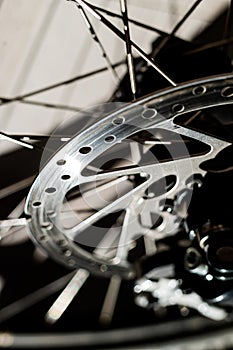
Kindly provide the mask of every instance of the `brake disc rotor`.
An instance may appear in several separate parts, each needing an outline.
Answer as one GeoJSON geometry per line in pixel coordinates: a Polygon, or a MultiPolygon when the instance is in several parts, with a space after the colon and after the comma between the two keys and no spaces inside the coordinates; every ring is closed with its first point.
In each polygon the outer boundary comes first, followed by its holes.
{"type": "MultiPolygon", "coordinates": [[[[100,273],[107,276],[119,273],[124,278],[132,278],[135,274],[134,267],[128,261],[127,257],[132,243],[138,234],[156,239],[156,235],[162,235],[170,234],[169,224],[173,214],[165,213],[161,204],[170,196],[175,197],[187,188],[187,181],[191,175],[204,173],[199,164],[213,157],[229,144],[212,136],[188,129],[175,123],[175,116],[215,106],[233,103],[233,75],[226,75],[184,84],[149,96],[113,112],[71,139],[55,154],[41,171],[34,183],[28,195],[25,212],[30,216],[29,227],[32,238],[41,247],[55,260],[71,268],[80,267],[85,268],[94,273],[100,273]],[[100,156],[105,160],[106,152],[121,144],[130,137],[143,130],[153,130],[158,128],[172,132],[178,135],[197,140],[209,146],[208,151],[203,154],[190,157],[189,152],[183,143],[185,155],[180,159],[166,161],[160,163],[151,155],[150,164],[140,165],[140,157],[134,160],[133,165],[114,170],[104,171],[95,170],[88,174],[84,171],[100,156]],[[95,198],[103,203],[100,207],[96,203],[91,202],[87,206],[94,208],[94,212],[82,220],[81,215],[72,227],[66,227],[62,221],[62,211],[68,192],[77,187],[84,198],[85,190],[91,183],[95,198]],[[85,249],[80,238],[87,228],[93,227],[97,221],[109,214],[125,212],[118,232],[117,239],[112,240],[111,229],[108,238],[108,250],[104,249],[101,254],[99,248],[104,248],[101,239],[98,245],[91,241],[84,244],[92,249],[85,249]],[[121,181],[128,184],[136,176],[140,178],[138,182],[124,192],[118,193],[114,200],[98,198],[98,186],[118,185],[121,181]],[[171,189],[155,196],[151,195],[150,201],[145,198],[145,193],[155,182],[166,178],[171,175],[175,176],[175,183],[171,189]],[[145,220],[147,211],[151,211],[162,218],[162,223],[154,227],[143,225],[141,218],[145,220]],[[109,254],[109,249],[114,247],[114,254],[109,254]]],[[[181,214],[179,220],[186,214],[181,214]]]]}

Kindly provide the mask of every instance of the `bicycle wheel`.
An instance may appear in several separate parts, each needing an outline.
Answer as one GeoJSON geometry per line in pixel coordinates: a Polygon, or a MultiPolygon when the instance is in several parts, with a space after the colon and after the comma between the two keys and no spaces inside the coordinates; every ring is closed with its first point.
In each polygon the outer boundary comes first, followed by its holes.
{"type": "MultiPolygon", "coordinates": [[[[82,0],[62,3],[61,7],[69,15],[78,12],[98,49],[106,65],[70,79],[26,93],[19,91],[12,98],[2,96],[2,119],[5,124],[4,113],[9,113],[12,104],[16,102],[15,114],[25,105],[29,112],[37,108],[56,109],[63,120],[64,110],[74,110],[78,113],[64,122],[48,123],[50,135],[40,134],[46,130],[39,121],[23,133],[8,121],[1,135],[2,140],[18,145],[21,149],[2,155],[1,210],[1,302],[0,319],[2,328],[0,346],[17,348],[100,347],[130,343],[159,342],[162,349],[168,339],[180,338],[202,332],[207,337],[210,330],[231,327],[232,291],[232,222],[231,218],[232,132],[231,104],[233,104],[230,43],[231,7],[210,27],[189,43],[184,36],[175,36],[197,11],[202,12],[203,1],[188,2],[178,23],[168,33],[150,26],[157,6],[148,2],[149,9],[142,16],[135,3],[115,2],[107,9],[101,1],[94,5],[82,0]],[[67,95],[53,103],[46,94],[43,101],[30,99],[35,95],[87,78],[81,88],[84,98],[79,98],[78,108],[66,104],[67,95]],[[95,19],[123,41],[120,51],[125,53],[115,63],[96,29],[95,19]],[[148,34],[148,39],[138,45],[134,28],[148,34]],[[106,71],[116,81],[116,85],[107,85],[106,71]],[[111,93],[106,101],[102,97],[104,88],[111,93]],[[95,99],[102,102],[96,107],[88,108],[95,99]],[[92,77],[97,77],[99,85],[94,85],[92,77]],[[221,35],[224,27],[224,38],[218,38],[218,31],[221,35]],[[121,66],[128,66],[126,74],[121,66]],[[136,19],[129,17],[136,12],[136,19]]],[[[42,25],[52,22],[50,17],[57,5],[51,0],[49,11],[42,25]]],[[[40,11],[48,3],[44,3],[35,9],[40,11]]],[[[40,50],[34,62],[40,62],[40,50]]],[[[94,63],[102,58],[94,54],[94,63]]],[[[31,80],[37,75],[35,67],[31,80]]]]}

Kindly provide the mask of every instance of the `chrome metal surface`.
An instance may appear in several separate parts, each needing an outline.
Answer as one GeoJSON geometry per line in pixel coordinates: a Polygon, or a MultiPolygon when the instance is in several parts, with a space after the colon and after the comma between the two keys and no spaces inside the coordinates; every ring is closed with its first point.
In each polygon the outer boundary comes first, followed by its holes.
{"type": "MultiPolygon", "coordinates": [[[[124,278],[133,278],[134,272],[127,260],[127,255],[136,233],[154,238],[173,234],[178,230],[171,212],[163,213],[162,200],[182,195],[187,188],[186,181],[194,174],[204,174],[199,165],[208,159],[212,158],[229,144],[219,139],[176,125],[175,118],[179,114],[202,110],[209,107],[229,104],[233,102],[232,86],[233,82],[233,75],[224,75],[191,82],[154,94],[117,110],[79,134],[75,136],[62,147],[42,170],[33,185],[28,196],[25,211],[31,218],[29,226],[32,237],[56,260],[68,266],[87,268],[93,272],[108,275],[120,274],[124,278]],[[144,155],[136,155],[136,164],[123,169],[112,170],[88,175],[84,174],[86,167],[93,161],[115,146],[123,143],[125,139],[142,130],[153,130],[158,128],[199,141],[211,147],[205,154],[190,157],[184,142],[182,146],[185,151],[185,156],[181,159],[159,163],[151,153],[150,158],[151,164],[142,166],[138,165],[139,158],[144,155]],[[104,206],[85,219],[68,228],[62,224],[60,215],[65,197],[72,188],[79,186],[82,194],[86,185],[92,184],[98,196],[98,182],[119,181],[123,176],[129,178],[138,174],[144,181],[113,201],[106,200],[104,206]],[[85,250],[79,246],[79,236],[88,228],[107,215],[119,211],[124,211],[125,213],[114,258],[107,258],[98,256],[85,250]],[[147,201],[143,198],[146,190],[155,182],[169,175],[176,175],[176,183],[169,191],[147,201]],[[148,220],[148,212],[164,216],[164,221],[155,229],[151,230],[151,222],[145,228],[142,222],[148,220]],[[202,94],[196,94],[198,87],[202,87],[202,94]],[[142,218],[140,223],[139,214],[142,218]]],[[[181,220],[187,213],[180,213],[175,218],[181,220]]],[[[90,240],[89,245],[94,246],[90,240]]]]}
{"type": "Polygon", "coordinates": [[[203,300],[197,293],[193,292],[185,295],[179,287],[179,283],[176,279],[171,279],[161,278],[158,282],[154,282],[150,280],[146,279],[139,280],[136,284],[134,289],[137,296],[136,299],[136,303],[140,306],[148,307],[149,303],[149,297],[148,299],[142,294],[146,292],[152,295],[157,300],[152,307],[157,308],[166,308],[172,305],[179,305],[184,308],[193,309],[197,310],[200,314],[215,321],[219,321],[223,320],[227,317],[228,313],[223,309],[216,306],[210,305],[203,300]]]}

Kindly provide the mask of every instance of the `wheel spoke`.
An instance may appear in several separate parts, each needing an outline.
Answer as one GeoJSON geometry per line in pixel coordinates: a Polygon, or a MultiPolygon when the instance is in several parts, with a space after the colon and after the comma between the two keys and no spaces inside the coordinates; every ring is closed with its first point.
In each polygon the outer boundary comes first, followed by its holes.
{"type": "MultiPolygon", "coordinates": [[[[179,127],[173,125],[169,123],[167,123],[167,127],[165,127],[165,129],[170,130],[180,135],[189,137],[190,138],[201,142],[204,144],[211,146],[211,153],[219,152],[230,144],[229,143],[215,137],[210,136],[199,132],[194,130],[179,126],[179,127]]],[[[196,157],[191,157],[194,158],[196,157]]]]}
{"type": "Polygon", "coordinates": [[[82,177],[82,183],[86,183],[105,180],[110,180],[118,177],[125,176],[135,175],[143,173],[147,174],[144,171],[145,167],[146,167],[147,170],[147,166],[144,166],[140,168],[141,167],[134,165],[136,166],[130,166],[125,168],[114,170],[104,171],[104,172],[93,175],[87,176],[82,177]]]}
{"type": "MultiPolygon", "coordinates": [[[[44,102],[30,100],[26,100],[22,99],[22,100],[17,101],[24,104],[34,105],[35,106],[48,108],[62,110],[66,110],[74,112],[78,112],[82,111],[82,109],[78,107],[71,106],[59,104],[44,102]]],[[[8,100],[10,100],[9,97],[8,100]]],[[[16,101],[11,101],[14,102],[16,101]]],[[[0,99],[1,101],[1,97],[0,99]]]]}
{"type": "MultiPolygon", "coordinates": [[[[104,68],[96,69],[94,70],[84,74],[76,76],[72,78],[53,84],[47,86],[15,97],[13,98],[1,98],[0,105],[0,107],[7,104],[23,100],[29,97],[35,96],[35,95],[50,91],[57,88],[62,87],[93,76],[104,72],[108,70],[108,67],[102,67],[104,68]]],[[[115,68],[124,64],[125,64],[125,60],[121,60],[113,64],[113,68],[115,68]]]]}
{"type": "Polygon", "coordinates": [[[122,279],[118,275],[114,275],[111,279],[109,285],[104,301],[102,309],[100,315],[99,320],[101,324],[108,325],[111,323],[115,309],[120,289],[122,279]]]}
{"type": "Polygon", "coordinates": [[[154,255],[156,253],[157,249],[155,242],[155,240],[150,238],[150,237],[145,235],[144,238],[144,240],[145,252],[147,256],[154,255]]]}
{"type": "Polygon", "coordinates": [[[174,37],[177,32],[185,22],[191,15],[197,7],[203,0],[196,0],[194,4],[191,7],[185,14],[182,18],[176,25],[170,34],[164,38],[163,39],[161,42],[155,49],[152,53],[152,57],[154,58],[158,55],[161,50],[168,42],[172,37],[174,37]]]}
{"type": "Polygon", "coordinates": [[[0,106],[6,104],[17,102],[24,104],[32,105],[40,107],[55,109],[62,110],[67,110],[75,112],[79,112],[81,111],[84,113],[82,109],[78,107],[70,106],[61,104],[44,102],[31,100],[27,100],[23,98],[19,97],[13,98],[0,97],[0,106]]]}
{"type": "MultiPolygon", "coordinates": [[[[7,238],[12,235],[16,234],[16,231],[18,231],[22,229],[23,228],[27,227],[27,222],[26,218],[22,218],[18,219],[12,218],[9,215],[9,218],[5,220],[1,220],[0,223],[0,239],[1,243],[5,238],[7,238]]],[[[19,206],[20,208],[21,206],[21,202],[19,206]]]]}
{"type": "Polygon", "coordinates": [[[18,300],[7,306],[2,308],[0,311],[0,322],[3,322],[8,320],[22,312],[26,310],[30,307],[36,304],[54,294],[66,286],[66,285],[74,275],[74,272],[72,272],[68,274],[47,285],[46,286],[39,289],[34,292],[29,294],[21,299],[18,300]]]}
{"type": "MultiPolygon", "coordinates": [[[[98,181],[108,180],[122,176],[139,175],[143,178],[147,179],[154,178],[154,182],[163,176],[169,175],[168,172],[174,172],[178,167],[180,162],[187,160],[191,163],[196,159],[205,159],[205,155],[210,153],[206,151],[206,154],[196,155],[192,156],[188,153],[182,158],[175,161],[172,159],[167,161],[159,162],[155,162],[151,164],[140,165],[130,166],[120,169],[105,171],[94,175],[86,176],[82,176],[82,183],[86,183],[98,181]],[[167,169],[166,174],[164,173],[164,169],[167,169]]],[[[176,127],[169,122],[167,122],[161,127],[166,130],[175,132],[181,135],[189,137],[197,140],[212,147],[211,154],[213,151],[218,152],[222,149],[226,147],[228,143],[207,135],[199,133],[199,132],[181,127],[176,127]]],[[[148,182],[149,180],[145,181],[148,182]]]]}
{"type": "MultiPolygon", "coordinates": [[[[71,0],[79,4],[89,12],[97,19],[99,20],[108,28],[122,40],[125,42],[125,35],[115,26],[97,11],[95,9],[92,5],[87,2],[83,0],[71,0]]],[[[163,71],[155,64],[154,60],[139,47],[136,43],[131,40],[131,42],[130,40],[131,45],[141,57],[157,71],[160,75],[164,77],[171,85],[176,86],[176,83],[163,71]]]]}
{"type": "Polygon", "coordinates": [[[48,139],[52,139],[59,140],[62,142],[66,142],[70,140],[71,138],[71,136],[61,135],[32,135],[34,134],[27,135],[23,135],[11,134],[10,136],[14,138],[15,139],[23,141],[47,141],[48,139]]]}
{"type": "Polygon", "coordinates": [[[127,0],[120,0],[120,4],[124,29],[125,39],[126,51],[126,55],[130,80],[131,91],[133,99],[134,101],[136,98],[136,81],[134,64],[133,60],[131,42],[129,25],[128,14],[127,0]]]}
{"type": "Polygon", "coordinates": [[[223,39],[225,39],[229,38],[232,34],[232,28],[233,12],[233,0],[229,0],[228,8],[227,11],[226,16],[225,27],[223,33],[223,39]]]}
{"type": "Polygon", "coordinates": [[[233,36],[230,37],[226,39],[220,40],[219,40],[209,43],[201,45],[184,53],[184,55],[191,55],[195,53],[202,52],[213,48],[217,48],[221,47],[228,46],[233,43],[233,36]]]}
{"type": "Polygon", "coordinates": [[[116,71],[116,67],[114,67],[103,45],[99,39],[96,32],[87,15],[82,6],[76,4],[80,12],[89,31],[91,36],[95,43],[97,43],[103,58],[104,58],[107,64],[107,67],[112,74],[112,76],[116,84],[118,84],[120,81],[119,77],[116,71]]]}
{"type": "Polygon", "coordinates": [[[13,184],[4,188],[0,189],[0,200],[5,198],[22,190],[30,186],[35,178],[35,175],[34,175],[27,178],[13,184]]]}
{"type": "Polygon", "coordinates": [[[26,142],[15,139],[11,136],[6,134],[7,133],[0,132],[0,139],[9,141],[13,143],[32,150],[34,149],[34,146],[26,142]]]}
{"type": "Polygon", "coordinates": [[[25,229],[27,227],[28,223],[27,219],[25,218],[18,218],[23,214],[25,202],[24,198],[14,209],[9,215],[7,219],[5,220],[1,220],[0,223],[0,240],[1,244],[4,244],[3,240],[10,237],[13,239],[10,241],[17,241],[19,238],[19,232],[24,232],[23,237],[23,238],[27,237],[28,233],[25,229]]]}
{"type": "MultiPolygon", "coordinates": [[[[133,24],[137,26],[148,30],[156,33],[163,37],[168,35],[167,33],[157,28],[153,27],[149,25],[138,21],[131,18],[128,18],[128,21],[133,24]]],[[[121,20],[122,16],[120,14],[110,11],[109,11],[105,9],[94,5],[94,9],[99,11],[100,12],[104,13],[112,17],[120,18],[121,20]]]]}
{"type": "Polygon", "coordinates": [[[137,214],[135,214],[135,208],[139,208],[140,204],[140,203],[137,198],[133,199],[132,200],[130,204],[126,209],[124,220],[122,226],[121,232],[116,254],[115,259],[121,263],[121,264],[127,261],[129,246],[136,235],[139,234],[143,235],[144,231],[140,224],[139,223],[137,214]]]}
{"type": "Polygon", "coordinates": [[[113,258],[115,255],[115,251],[118,244],[119,238],[119,234],[120,228],[118,227],[113,227],[108,230],[104,237],[98,244],[94,251],[95,255],[96,256],[101,259],[106,259],[113,258]]]}
{"type": "Polygon", "coordinates": [[[115,200],[103,208],[93,214],[72,228],[68,229],[66,229],[66,235],[71,239],[75,240],[81,232],[82,232],[89,227],[103,218],[106,217],[107,214],[123,210],[125,210],[129,205],[133,196],[137,195],[139,193],[143,192],[147,186],[145,182],[137,187],[129,191],[125,194],[119,198],[115,200]]]}
{"type": "MultiPolygon", "coordinates": [[[[63,209],[62,213],[71,211],[73,210],[69,207],[74,207],[79,208],[78,211],[79,213],[81,208],[84,210],[89,211],[93,209],[88,207],[84,209],[85,203],[86,203],[97,195],[97,191],[99,193],[98,194],[104,191],[109,191],[110,192],[113,187],[118,185],[126,181],[127,181],[128,177],[127,176],[123,176],[116,179],[111,180],[107,182],[97,184],[95,183],[94,185],[82,190],[82,189],[77,192],[79,193],[75,193],[70,200],[66,201],[69,208],[70,209],[66,210],[63,209]]],[[[101,200],[99,204],[101,207],[101,200]]]]}
{"type": "Polygon", "coordinates": [[[122,226],[120,237],[118,245],[116,254],[116,258],[121,262],[127,258],[128,252],[128,248],[127,250],[128,244],[126,244],[130,242],[130,233],[132,233],[127,230],[132,227],[132,223],[135,221],[135,217],[133,216],[130,208],[127,208],[125,214],[124,220],[122,226]]]}
{"type": "Polygon", "coordinates": [[[33,144],[33,145],[29,143],[25,139],[24,141],[24,136],[19,137],[15,137],[11,135],[9,135],[0,131],[0,140],[5,140],[22,147],[32,150],[42,151],[46,150],[47,152],[54,153],[54,150],[53,150],[46,146],[41,146],[37,144],[33,144]]]}
{"type": "Polygon", "coordinates": [[[45,317],[45,321],[50,324],[54,324],[60,319],[80,290],[86,281],[90,274],[87,270],[79,269],[72,278],[69,282],[65,288],[53,304],[47,313],[45,317]]]}
{"type": "Polygon", "coordinates": [[[21,218],[19,219],[11,219],[1,220],[0,223],[0,231],[3,228],[8,228],[20,226],[27,226],[27,219],[25,218],[21,218]]]}
{"type": "Polygon", "coordinates": [[[132,159],[135,164],[139,164],[140,160],[141,162],[142,155],[140,149],[139,143],[137,142],[130,142],[130,148],[132,156],[132,159]]]}

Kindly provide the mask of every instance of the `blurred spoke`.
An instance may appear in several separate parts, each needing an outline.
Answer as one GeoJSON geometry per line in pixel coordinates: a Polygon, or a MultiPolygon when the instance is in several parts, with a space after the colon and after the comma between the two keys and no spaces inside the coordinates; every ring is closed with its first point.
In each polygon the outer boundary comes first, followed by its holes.
{"type": "Polygon", "coordinates": [[[226,17],[224,32],[223,38],[225,39],[229,38],[232,34],[232,29],[233,11],[233,0],[229,0],[229,2],[226,17]]]}
{"type": "Polygon", "coordinates": [[[0,322],[3,322],[15,316],[24,311],[30,307],[41,301],[54,294],[60,290],[65,287],[65,286],[70,280],[73,276],[75,272],[72,272],[68,274],[47,285],[46,286],[39,289],[34,292],[29,294],[23,298],[16,301],[0,310],[0,322]]]}
{"type": "Polygon", "coordinates": [[[109,285],[105,298],[102,309],[101,311],[99,320],[101,324],[107,325],[111,323],[112,319],[115,309],[120,289],[121,283],[121,277],[117,275],[113,275],[111,279],[109,285]]]}
{"type": "Polygon", "coordinates": [[[47,323],[52,324],[56,323],[61,317],[67,309],[79,291],[86,281],[90,274],[87,270],[79,269],[59,296],[46,314],[45,319],[47,323]]]}
{"type": "Polygon", "coordinates": [[[233,43],[233,36],[230,36],[232,37],[226,39],[220,40],[205,44],[199,46],[184,53],[184,55],[192,55],[192,54],[208,50],[213,48],[217,48],[227,46],[233,43]]]}
{"type": "Polygon", "coordinates": [[[2,189],[0,189],[0,200],[5,198],[11,195],[28,187],[31,185],[35,177],[35,175],[34,175],[27,178],[13,184],[6,187],[2,189]]]}

